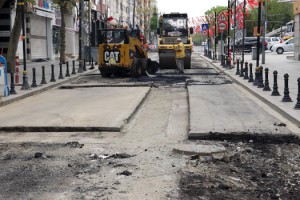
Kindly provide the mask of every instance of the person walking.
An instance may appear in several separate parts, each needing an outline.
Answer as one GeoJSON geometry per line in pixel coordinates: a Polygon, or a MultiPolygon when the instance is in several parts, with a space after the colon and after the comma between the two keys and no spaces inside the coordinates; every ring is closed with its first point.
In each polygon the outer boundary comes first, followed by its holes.
{"type": "Polygon", "coordinates": [[[176,64],[177,68],[176,71],[178,71],[178,72],[183,74],[184,72],[184,64],[185,52],[185,48],[181,40],[181,38],[177,38],[177,46],[175,48],[175,52],[176,64]]]}

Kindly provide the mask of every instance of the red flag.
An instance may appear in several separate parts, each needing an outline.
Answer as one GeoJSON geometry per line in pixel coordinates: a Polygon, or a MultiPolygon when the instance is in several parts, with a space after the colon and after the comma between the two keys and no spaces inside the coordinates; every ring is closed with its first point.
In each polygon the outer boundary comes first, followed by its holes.
{"type": "Polygon", "coordinates": [[[258,2],[255,0],[247,0],[249,5],[251,9],[254,9],[255,6],[258,6],[258,2]]]}
{"type": "Polygon", "coordinates": [[[209,29],[209,34],[212,38],[214,35],[214,34],[212,30],[213,29],[209,29]]]}

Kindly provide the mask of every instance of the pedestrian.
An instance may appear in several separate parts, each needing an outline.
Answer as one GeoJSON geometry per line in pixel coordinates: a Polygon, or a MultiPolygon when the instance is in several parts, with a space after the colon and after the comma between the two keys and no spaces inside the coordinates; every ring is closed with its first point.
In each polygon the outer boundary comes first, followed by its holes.
{"type": "Polygon", "coordinates": [[[149,45],[146,39],[144,39],[143,44],[143,46],[142,46],[145,51],[148,52],[149,50],[149,45]]]}
{"type": "Polygon", "coordinates": [[[184,64],[185,52],[185,48],[181,40],[181,38],[177,38],[177,46],[175,48],[175,52],[176,64],[177,68],[176,71],[178,71],[178,72],[183,74],[184,72],[184,64]]]}

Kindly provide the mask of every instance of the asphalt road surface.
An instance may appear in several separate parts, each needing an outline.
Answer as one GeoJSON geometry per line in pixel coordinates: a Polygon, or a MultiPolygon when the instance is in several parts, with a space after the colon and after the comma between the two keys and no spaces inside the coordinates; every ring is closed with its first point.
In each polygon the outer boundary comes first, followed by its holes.
{"type": "MultiPolygon", "coordinates": [[[[300,157],[299,140],[294,136],[287,123],[282,123],[281,118],[207,62],[200,56],[199,52],[194,52],[192,59],[192,69],[188,70],[182,75],[177,74],[172,70],[159,71],[155,76],[136,79],[129,77],[102,78],[98,73],[87,75],[67,84],[63,88],[57,88],[0,108],[1,113],[6,112],[10,118],[2,117],[0,137],[0,199],[150,199],[283,199],[297,199],[300,194],[300,157]],[[93,129],[89,127],[114,127],[118,129],[93,129]]],[[[150,53],[152,59],[157,60],[157,53],[150,53]]]]}

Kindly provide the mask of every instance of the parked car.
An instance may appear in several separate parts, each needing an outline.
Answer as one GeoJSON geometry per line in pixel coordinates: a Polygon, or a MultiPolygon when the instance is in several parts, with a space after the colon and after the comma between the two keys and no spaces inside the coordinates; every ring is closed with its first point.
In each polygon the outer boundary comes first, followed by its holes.
{"type": "Polygon", "coordinates": [[[265,39],[268,43],[267,46],[267,50],[271,50],[273,45],[281,43],[283,43],[283,39],[282,39],[279,37],[265,37],[265,39]]]}
{"type": "Polygon", "coordinates": [[[294,38],[292,38],[282,43],[277,44],[273,45],[272,49],[270,50],[277,52],[278,54],[282,54],[283,52],[294,51],[294,38]]]}
{"type": "MultiPolygon", "coordinates": [[[[257,37],[245,37],[244,40],[244,52],[252,52],[252,47],[256,47],[257,45],[257,37]]],[[[234,49],[235,47],[235,51],[242,51],[243,47],[243,43],[242,39],[240,39],[236,41],[235,44],[234,49]]],[[[260,38],[260,52],[262,51],[261,46],[262,48],[262,38],[260,38]]],[[[267,44],[268,44],[266,40],[264,44],[265,46],[265,48],[267,48],[267,44]]]]}

